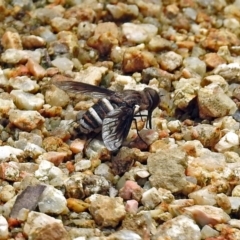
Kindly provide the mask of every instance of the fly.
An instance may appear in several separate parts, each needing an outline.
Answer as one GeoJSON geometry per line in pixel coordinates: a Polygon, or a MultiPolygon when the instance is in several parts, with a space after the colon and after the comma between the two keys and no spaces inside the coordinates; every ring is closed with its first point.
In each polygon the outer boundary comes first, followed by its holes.
{"type": "Polygon", "coordinates": [[[55,85],[65,91],[81,94],[88,95],[94,98],[99,98],[98,102],[91,107],[85,112],[80,120],[80,132],[87,134],[91,132],[98,132],[102,129],[102,138],[105,145],[110,151],[116,151],[122,144],[128,134],[135,115],[144,110],[148,110],[147,119],[147,127],[151,128],[152,127],[151,123],[152,113],[155,108],[159,105],[160,99],[158,92],[151,88],[146,87],[143,91],[129,90],[125,90],[120,93],[107,89],[85,83],[74,81],[54,81],[55,85]]]}

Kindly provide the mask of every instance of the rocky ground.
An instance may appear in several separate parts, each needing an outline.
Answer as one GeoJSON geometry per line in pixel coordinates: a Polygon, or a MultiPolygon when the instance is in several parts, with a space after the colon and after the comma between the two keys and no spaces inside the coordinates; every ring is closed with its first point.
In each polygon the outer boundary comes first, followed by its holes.
{"type": "Polygon", "coordinates": [[[147,239],[160,240],[231,240],[240,239],[240,166],[239,127],[240,115],[238,110],[240,103],[240,1],[214,0],[128,0],[124,1],[108,0],[0,0],[0,116],[0,239],[33,240],[129,240],[147,239]],[[160,91],[161,102],[153,114],[153,129],[146,129],[142,120],[138,119],[139,138],[134,123],[126,140],[117,153],[111,153],[104,145],[99,136],[92,139],[79,132],[77,117],[97,101],[83,95],[70,94],[56,87],[52,82],[68,79],[108,88],[117,92],[128,89],[141,90],[148,86],[160,91]]]}

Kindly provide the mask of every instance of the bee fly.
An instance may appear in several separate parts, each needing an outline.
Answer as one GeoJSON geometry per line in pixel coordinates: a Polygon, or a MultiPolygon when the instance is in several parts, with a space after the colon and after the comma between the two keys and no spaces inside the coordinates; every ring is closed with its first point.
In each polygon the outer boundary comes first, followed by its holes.
{"type": "Polygon", "coordinates": [[[158,92],[151,88],[146,88],[142,91],[129,90],[125,90],[120,93],[107,89],[85,83],[73,81],[54,81],[53,83],[58,87],[65,91],[83,94],[99,99],[98,102],[86,111],[80,120],[80,128],[81,132],[87,134],[91,132],[99,132],[102,128],[102,138],[105,145],[110,151],[114,151],[118,149],[126,138],[129,132],[135,114],[144,110],[148,110],[147,121],[147,126],[151,127],[151,118],[153,110],[158,106],[160,99],[158,92]]]}

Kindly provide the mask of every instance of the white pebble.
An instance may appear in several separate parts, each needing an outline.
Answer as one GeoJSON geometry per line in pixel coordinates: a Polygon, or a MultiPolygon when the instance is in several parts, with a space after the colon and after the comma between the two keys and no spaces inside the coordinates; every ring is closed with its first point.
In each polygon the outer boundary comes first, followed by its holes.
{"type": "Polygon", "coordinates": [[[10,239],[8,238],[9,234],[8,227],[8,223],[6,219],[2,216],[0,216],[0,238],[1,240],[10,239]]]}
{"type": "Polygon", "coordinates": [[[65,57],[58,57],[52,61],[53,66],[57,67],[60,71],[64,72],[66,71],[70,71],[72,70],[74,65],[72,61],[65,57]]]}
{"type": "Polygon", "coordinates": [[[231,148],[239,145],[239,138],[237,134],[233,132],[228,132],[226,135],[221,138],[219,142],[215,145],[215,149],[219,152],[221,152],[231,149],[231,148]]]}

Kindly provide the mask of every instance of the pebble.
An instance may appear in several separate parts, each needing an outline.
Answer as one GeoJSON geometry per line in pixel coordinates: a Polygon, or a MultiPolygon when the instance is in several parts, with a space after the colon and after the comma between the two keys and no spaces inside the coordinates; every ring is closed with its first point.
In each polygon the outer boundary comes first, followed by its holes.
{"type": "Polygon", "coordinates": [[[133,199],[134,200],[127,200],[126,203],[125,208],[126,212],[133,214],[136,214],[138,210],[138,203],[137,201],[133,199]]]}
{"type": "Polygon", "coordinates": [[[1,240],[5,240],[9,239],[9,235],[8,224],[7,220],[2,216],[0,216],[0,238],[1,240]]]}
{"type": "Polygon", "coordinates": [[[19,166],[16,162],[12,162],[12,161],[10,162],[4,162],[0,164],[0,178],[4,179],[2,180],[13,181],[19,181],[20,179],[20,171],[19,166]]]}
{"type": "Polygon", "coordinates": [[[72,198],[68,198],[67,201],[67,207],[71,210],[77,213],[83,212],[87,210],[89,206],[89,204],[79,199],[72,198]]]}
{"type": "Polygon", "coordinates": [[[220,208],[214,207],[215,206],[203,205],[193,205],[195,206],[186,207],[184,210],[186,214],[190,215],[197,224],[201,226],[209,225],[210,224],[214,226],[215,225],[221,223],[227,223],[230,219],[229,215],[226,213],[220,208]]]}
{"type": "Polygon", "coordinates": [[[11,123],[22,130],[26,131],[30,131],[39,128],[41,128],[45,120],[39,113],[39,112],[32,110],[12,110],[12,108],[9,112],[9,119],[11,123]]]}
{"type": "Polygon", "coordinates": [[[27,110],[38,110],[42,108],[44,103],[44,97],[43,95],[39,93],[34,95],[35,94],[28,93],[21,90],[12,90],[10,93],[10,94],[13,98],[14,103],[18,109],[27,110]]]}
{"type": "Polygon", "coordinates": [[[65,57],[60,57],[56,58],[52,61],[51,62],[53,66],[58,68],[61,72],[71,71],[73,68],[73,62],[67,58],[65,57]]]}
{"type": "Polygon", "coordinates": [[[110,198],[110,197],[97,194],[92,194],[89,198],[90,203],[89,210],[95,221],[99,226],[106,227],[114,227],[118,225],[120,221],[124,218],[126,213],[125,208],[123,203],[123,199],[118,197],[114,198],[110,198]]]}
{"type": "Polygon", "coordinates": [[[129,73],[141,71],[144,69],[151,67],[157,67],[157,62],[153,54],[152,53],[142,49],[139,48],[141,47],[131,47],[126,50],[123,55],[123,69],[124,73],[129,73]]]}
{"type": "Polygon", "coordinates": [[[173,193],[182,191],[186,184],[185,174],[186,162],[186,156],[184,152],[178,148],[174,148],[172,149],[164,149],[160,150],[156,153],[151,154],[148,158],[147,163],[148,168],[151,175],[149,178],[149,180],[152,186],[157,188],[161,187],[169,190],[173,193]]]}
{"type": "Polygon", "coordinates": [[[27,62],[26,66],[31,74],[37,79],[41,79],[46,75],[46,71],[45,70],[36,60],[29,58],[27,62]]]}
{"type": "Polygon", "coordinates": [[[115,5],[109,4],[106,5],[107,10],[108,10],[115,20],[118,20],[128,18],[136,18],[138,16],[139,12],[139,10],[137,6],[135,5],[125,4],[120,2],[115,5]]]}
{"type": "Polygon", "coordinates": [[[191,70],[196,73],[200,75],[200,76],[204,76],[206,72],[206,66],[205,62],[200,60],[199,58],[195,57],[188,57],[183,60],[183,65],[191,70]]]}
{"type": "Polygon", "coordinates": [[[46,43],[46,41],[42,38],[38,36],[34,35],[30,35],[26,36],[22,36],[21,38],[22,40],[22,44],[25,49],[40,48],[41,48],[45,47],[46,43]]]}
{"type": "Polygon", "coordinates": [[[22,157],[24,153],[23,150],[9,146],[5,145],[7,146],[0,146],[0,151],[1,153],[0,158],[0,162],[5,162],[13,160],[17,160],[17,159],[22,157]]]}
{"type": "Polygon", "coordinates": [[[122,25],[122,31],[124,36],[129,42],[138,43],[143,43],[150,40],[150,39],[156,35],[158,30],[157,27],[151,24],[139,24],[129,23],[125,23],[123,24],[122,25]]]}
{"type": "Polygon", "coordinates": [[[199,226],[191,219],[189,217],[185,216],[179,216],[175,218],[164,223],[158,227],[157,231],[154,235],[153,238],[154,240],[161,239],[167,239],[169,238],[173,240],[180,240],[178,239],[186,240],[190,239],[195,240],[200,240],[201,238],[201,234],[199,226]]]}
{"type": "Polygon", "coordinates": [[[202,228],[201,232],[201,235],[202,239],[212,238],[215,237],[219,236],[219,232],[214,229],[208,225],[206,225],[202,228]]]}
{"type": "Polygon", "coordinates": [[[75,162],[74,168],[75,166],[75,171],[79,172],[80,171],[84,171],[91,168],[92,164],[90,160],[84,159],[81,160],[76,163],[75,162]]]}
{"type": "Polygon", "coordinates": [[[201,86],[205,87],[206,86],[207,86],[211,84],[215,84],[221,87],[224,92],[226,93],[228,90],[228,84],[227,82],[222,76],[218,75],[210,75],[205,77],[204,77],[201,82],[201,86]]]}
{"type": "Polygon", "coordinates": [[[207,87],[203,88],[201,88],[198,92],[198,97],[199,113],[201,118],[208,118],[212,117],[216,118],[217,117],[221,117],[235,113],[237,109],[236,105],[230,97],[225,94],[223,90],[219,87],[214,85],[208,85],[207,87]]]}
{"type": "Polygon", "coordinates": [[[154,187],[146,191],[142,194],[141,202],[146,209],[154,209],[159,203],[160,205],[161,199],[161,198],[160,194],[156,188],[154,187]]]}
{"type": "Polygon", "coordinates": [[[4,185],[6,186],[2,186],[2,188],[0,190],[0,197],[1,201],[5,203],[6,202],[10,200],[16,195],[14,187],[11,185],[4,185]]]}
{"type": "Polygon", "coordinates": [[[215,145],[215,149],[219,152],[229,151],[233,148],[238,146],[239,144],[239,137],[236,133],[232,132],[229,132],[221,138],[219,142],[215,145]]]}
{"type": "Polygon", "coordinates": [[[119,191],[119,196],[125,200],[129,200],[133,199],[137,201],[140,201],[141,197],[142,199],[143,190],[136,182],[129,180],[127,180],[124,185],[119,191]]]}
{"type": "Polygon", "coordinates": [[[17,49],[21,50],[23,49],[22,44],[21,38],[19,34],[17,33],[19,32],[15,32],[7,31],[3,34],[1,41],[2,45],[6,51],[6,49],[17,49]]]}
{"type": "Polygon", "coordinates": [[[8,82],[9,86],[10,86],[15,89],[25,91],[23,92],[28,92],[33,93],[37,92],[39,88],[39,86],[36,81],[30,79],[29,77],[25,76],[16,76],[18,77],[10,78],[8,82]]]}
{"type": "Polygon", "coordinates": [[[177,54],[176,53],[172,51],[168,51],[168,52],[161,55],[160,58],[160,65],[162,69],[167,71],[171,72],[175,70],[181,66],[182,65],[182,61],[183,59],[181,55],[177,54]]]}
{"type": "Polygon", "coordinates": [[[62,214],[67,212],[68,210],[67,205],[67,201],[60,190],[57,189],[50,185],[48,185],[43,192],[39,199],[38,206],[41,213],[52,214],[62,214]]]}
{"type": "Polygon", "coordinates": [[[69,240],[71,239],[68,232],[67,231],[64,227],[62,221],[49,216],[43,213],[40,213],[32,211],[28,214],[27,220],[24,225],[23,228],[23,232],[29,239],[35,238],[35,236],[38,236],[38,239],[41,240],[47,239],[49,238],[53,240],[69,240]]]}

